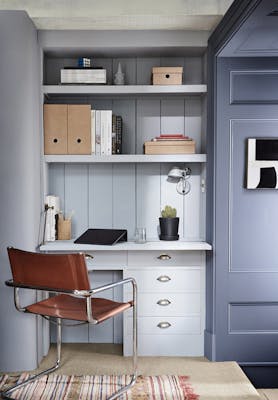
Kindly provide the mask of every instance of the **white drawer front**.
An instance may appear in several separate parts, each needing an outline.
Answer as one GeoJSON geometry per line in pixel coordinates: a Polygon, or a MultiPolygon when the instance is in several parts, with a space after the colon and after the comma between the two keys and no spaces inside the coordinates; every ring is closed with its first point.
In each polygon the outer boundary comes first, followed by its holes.
{"type": "MultiPolygon", "coordinates": [[[[134,277],[137,283],[139,292],[162,292],[166,293],[183,291],[181,292],[199,292],[201,287],[201,271],[199,267],[194,268],[180,269],[171,267],[167,268],[142,269],[138,270],[129,269],[125,273],[125,277],[134,277]]],[[[128,288],[125,290],[129,290],[128,288]]]]}
{"type": "MultiPolygon", "coordinates": [[[[138,339],[138,356],[187,356],[196,357],[204,355],[204,340],[203,335],[140,335],[138,339]]],[[[124,342],[124,356],[132,356],[132,336],[126,336],[124,342]]]]}
{"type": "MultiPolygon", "coordinates": [[[[201,327],[200,316],[190,316],[186,317],[164,317],[166,318],[158,317],[138,317],[138,335],[173,335],[196,334],[200,334],[201,327]]],[[[128,317],[124,319],[125,321],[125,333],[128,335],[132,335],[132,318],[128,317]]]]}
{"type": "MultiPolygon", "coordinates": [[[[183,316],[187,314],[200,314],[201,310],[201,306],[200,305],[201,301],[199,293],[139,293],[138,298],[138,316],[183,316]]],[[[132,297],[129,292],[126,296],[125,300],[129,301],[132,297]]]]}
{"type": "Polygon", "coordinates": [[[189,265],[190,266],[197,266],[202,265],[203,261],[203,256],[201,252],[195,251],[161,251],[149,251],[145,252],[139,251],[133,251],[128,253],[128,262],[129,266],[166,266],[170,265],[183,266],[189,265]]]}
{"type": "Polygon", "coordinates": [[[111,251],[97,251],[93,252],[86,252],[87,256],[86,258],[87,266],[88,270],[93,269],[98,269],[98,268],[102,270],[105,269],[109,270],[118,269],[122,269],[126,268],[127,264],[127,252],[111,251]],[[94,258],[90,258],[91,255],[94,258]]]}

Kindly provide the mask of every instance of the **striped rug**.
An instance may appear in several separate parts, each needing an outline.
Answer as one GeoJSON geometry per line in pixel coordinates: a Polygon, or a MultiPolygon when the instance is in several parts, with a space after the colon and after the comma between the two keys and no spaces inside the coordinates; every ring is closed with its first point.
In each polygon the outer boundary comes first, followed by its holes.
{"type": "MultiPolygon", "coordinates": [[[[104,400],[123,385],[129,382],[129,377],[125,376],[75,376],[55,375],[53,374],[39,379],[14,392],[12,396],[16,399],[27,400],[104,400]]],[[[195,394],[189,382],[189,378],[185,376],[161,375],[163,376],[139,376],[135,385],[125,394],[120,398],[123,400],[198,400],[199,396],[195,394]]],[[[23,374],[16,377],[6,375],[0,376],[0,392],[5,387],[19,381],[19,382],[28,378],[28,374],[23,374]]]]}

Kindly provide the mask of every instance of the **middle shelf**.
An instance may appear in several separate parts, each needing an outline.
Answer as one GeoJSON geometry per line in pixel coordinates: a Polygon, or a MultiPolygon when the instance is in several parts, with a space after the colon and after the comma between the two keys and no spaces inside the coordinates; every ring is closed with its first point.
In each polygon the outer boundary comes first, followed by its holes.
{"type": "Polygon", "coordinates": [[[115,155],[99,155],[101,156],[95,155],[45,155],[44,159],[46,163],[167,163],[167,162],[171,163],[175,162],[180,163],[186,162],[189,163],[206,163],[206,154],[186,154],[164,155],[155,155],[133,154],[117,154],[115,155]]]}

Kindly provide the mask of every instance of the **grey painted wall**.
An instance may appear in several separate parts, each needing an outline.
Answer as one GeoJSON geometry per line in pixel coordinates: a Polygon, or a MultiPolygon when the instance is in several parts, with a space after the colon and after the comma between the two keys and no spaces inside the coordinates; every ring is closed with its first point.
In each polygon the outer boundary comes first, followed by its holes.
{"type": "MultiPolygon", "coordinates": [[[[40,214],[40,152],[39,113],[40,107],[38,66],[39,56],[37,41],[37,33],[26,13],[15,11],[0,11],[0,94],[0,133],[1,137],[0,156],[0,180],[1,184],[0,199],[0,261],[1,269],[0,292],[0,316],[1,320],[0,341],[0,371],[14,371],[22,369],[34,369],[37,365],[38,346],[36,333],[37,325],[35,317],[21,314],[15,310],[13,303],[13,290],[4,286],[4,281],[11,278],[6,246],[12,246],[29,250],[35,250],[38,240],[38,233],[40,214]]],[[[29,293],[24,299],[31,299],[35,296],[29,293]]]]}
{"type": "Polygon", "coordinates": [[[278,137],[278,103],[275,97],[277,89],[277,74],[270,75],[265,71],[278,69],[278,58],[252,59],[218,58],[217,65],[215,104],[217,111],[215,129],[208,130],[209,154],[208,175],[214,179],[210,180],[209,197],[213,202],[208,202],[208,233],[213,245],[213,258],[208,260],[208,283],[207,304],[208,316],[206,337],[207,355],[214,360],[236,360],[242,363],[274,362],[278,360],[278,327],[276,323],[278,306],[278,238],[277,233],[278,211],[277,203],[278,191],[273,189],[247,190],[245,181],[246,173],[246,163],[247,137],[278,137]],[[263,74],[267,79],[273,78],[272,84],[260,85],[263,74]],[[239,80],[230,78],[241,74],[239,80]],[[259,71],[260,80],[254,71],[259,71]]]}

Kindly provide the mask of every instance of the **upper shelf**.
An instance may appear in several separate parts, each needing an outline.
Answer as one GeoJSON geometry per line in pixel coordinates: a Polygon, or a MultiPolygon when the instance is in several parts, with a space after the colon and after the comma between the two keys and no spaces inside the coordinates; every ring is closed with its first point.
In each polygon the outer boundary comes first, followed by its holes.
{"type": "Polygon", "coordinates": [[[207,92],[207,86],[202,84],[191,85],[117,85],[48,85],[43,85],[43,93],[48,95],[53,94],[59,95],[68,94],[74,95],[75,94],[110,95],[142,95],[151,94],[158,95],[162,94],[175,95],[175,94],[186,95],[203,94],[207,92]]]}
{"type": "Polygon", "coordinates": [[[101,156],[91,155],[45,155],[44,158],[45,162],[50,163],[156,163],[176,162],[199,163],[206,162],[206,154],[186,154],[164,155],[152,155],[136,154],[132,155],[124,154],[120,154],[116,155],[101,156]]]}

